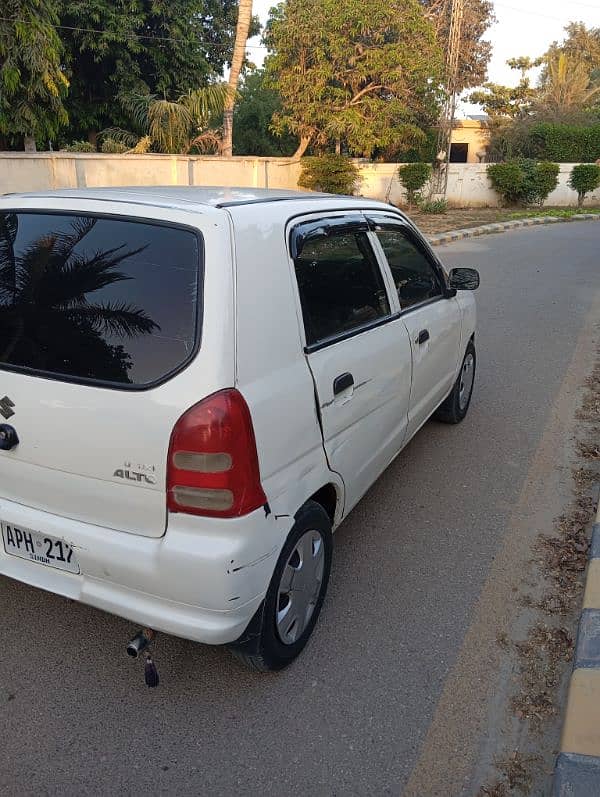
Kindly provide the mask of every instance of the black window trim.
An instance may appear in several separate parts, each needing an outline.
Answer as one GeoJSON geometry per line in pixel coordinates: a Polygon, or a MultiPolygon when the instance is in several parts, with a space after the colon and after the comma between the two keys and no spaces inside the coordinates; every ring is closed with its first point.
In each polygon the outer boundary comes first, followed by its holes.
{"type": "MultiPolygon", "coordinates": [[[[454,296],[456,292],[448,287],[442,265],[429,245],[409,219],[399,214],[378,208],[349,208],[335,207],[323,211],[303,212],[290,217],[287,222],[289,251],[293,266],[294,259],[293,236],[295,230],[305,225],[313,225],[315,230],[326,225],[326,222],[347,219],[348,215],[354,215],[359,231],[366,231],[362,221],[367,220],[367,231],[375,233],[377,227],[393,229],[401,228],[408,233],[409,240],[413,240],[433,267],[443,286],[443,294],[429,298],[376,320],[347,331],[304,346],[303,351],[308,355],[399,319],[423,307],[454,296]],[[346,213],[346,217],[338,215],[319,215],[321,214],[335,214],[346,213]],[[372,213],[382,214],[373,217],[372,213]],[[317,216],[312,218],[306,216],[317,216]]],[[[369,243],[381,270],[381,263],[371,243],[369,243]]],[[[306,333],[301,313],[302,329],[306,337],[306,333]]],[[[386,257],[386,268],[390,268],[386,257]]],[[[299,290],[295,282],[297,295],[299,290]]],[[[339,227],[345,226],[340,222],[339,227]]]]}
{"type": "MultiPolygon", "coordinates": [[[[288,237],[290,254],[293,264],[299,253],[298,246],[309,238],[311,232],[317,232],[323,228],[323,236],[343,234],[350,232],[370,232],[370,226],[369,221],[362,210],[354,208],[344,216],[321,216],[300,222],[290,227],[288,237]],[[302,227],[310,228],[306,234],[302,234],[302,227]]],[[[310,354],[396,320],[403,314],[399,312],[390,312],[384,316],[375,320],[304,346],[304,354],[310,354]]],[[[382,271],[382,266],[370,240],[367,235],[367,240],[373,256],[374,261],[379,269],[389,303],[387,282],[382,271]]],[[[306,329],[302,313],[301,314],[303,331],[306,340],[306,329]]],[[[328,209],[328,213],[336,213],[340,211],[328,209]]],[[[297,281],[295,281],[297,295],[299,295],[297,281]]]]}
{"type": "Polygon", "coordinates": [[[368,323],[344,332],[323,339],[304,347],[304,353],[310,354],[354,337],[361,334],[372,330],[399,319],[403,313],[396,312],[368,323]]]}
{"type": "Polygon", "coordinates": [[[289,249],[293,261],[299,256],[306,241],[313,237],[317,237],[319,233],[324,237],[343,234],[349,232],[369,232],[369,223],[360,210],[343,216],[322,216],[316,219],[310,219],[295,225],[290,229],[289,238],[289,249]]]}
{"type": "MultiPolygon", "coordinates": [[[[456,295],[455,291],[449,287],[444,270],[439,260],[427,242],[414,226],[399,217],[388,215],[383,216],[384,222],[380,221],[378,217],[371,217],[367,211],[365,215],[369,224],[370,231],[376,234],[378,231],[397,230],[421,253],[432,268],[442,292],[439,296],[431,297],[403,309],[399,296],[401,307],[400,312],[402,314],[440,299],[451,298],[456,295]]],[[[391,267],[386,255],[386,263],[391,272],[391,267]]]]}
{"type": "Polygon", "coordinates": [[[399,315],[401,317],[405,316],[423,307],[445,300],[447,297],[442,294],[423,300],[422,302],[416,303],[406,308],[400,310],[399,315]]]}
{"type": "Polygon", "coordinates": [[[312,344],[304,346],[304,351],[306,355],[343,341],[402,318],[419,309],[446,299],[445,295],[441,295],[429,298],[417,304],[393,313],[375,321],[362,325],[346,332],[339,333],[338,335],[332,336],[312,344]]]}
{"type": "Polygon", "coordinates": [[[53,208],[20,208],[9,207],[0,209],[0,213],[70,216],[81,216],[139,223],[191,232],[196,238],[198,245],[198,261],[197,265],[198,283],[194,337],[195,342],[188,356],[175,368],[153,381],[139,385],[73,376],[56,372],[42,371],[37,369],[0,363],[0,371],[12,372],[59,382],[131,392],[141,392],[153,389],[169,381],[184,370],[195,358],[201,346],[203,327],[205,256],[204,237],[197,227],[176,222],[167,221],[146,216],[81,210],[65,210],[53,208]]]}

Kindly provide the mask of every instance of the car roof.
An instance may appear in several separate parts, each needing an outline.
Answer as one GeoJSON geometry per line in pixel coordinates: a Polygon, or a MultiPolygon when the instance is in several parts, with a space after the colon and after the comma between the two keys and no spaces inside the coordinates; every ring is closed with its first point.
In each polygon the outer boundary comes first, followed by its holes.
{"type": "Polygon", "coordinates": [[[48,198],[55,197],[127,202],[176,207],[187,207],[191,204],[208,206],[218,208],[266,202],[274,202],[298,200],[316,200],[320,199],[351,200],[357,198],[312,192],[305,192],[283,189],[275,189],[240,187],[209,186],[205,187],[188,186],[134,186],[126,187],[67,189],[21,193],[11,195],[26,198],[48,198]]]}
{"type": "Polygon", "coordinates": [[[77,205],[79,201],[99,202],[114,206],[105,208],[110,212],[118,212],[116,205],[137,205],[150,210],[165,209],[178,212],[209,215],[229,212],[232,217],[240,219],[256,210],[256,205],[269,204],[269,219],[285,224],[289,218],[301,215],[327,212],[362,211],[368,209],[394,213],[406,222],[412,224],[400,210],[387,203],[361,196],[351,196],[279,189],[216,186],[210,187],[182,186],[134,186],[124,187],[62,189],[0,195],[0,209],[15,209],[23,199],[23,207],[38,209],[41,204],[45,209],[52,208],[51,200],[57,200],[57,207],[77,205]]]}

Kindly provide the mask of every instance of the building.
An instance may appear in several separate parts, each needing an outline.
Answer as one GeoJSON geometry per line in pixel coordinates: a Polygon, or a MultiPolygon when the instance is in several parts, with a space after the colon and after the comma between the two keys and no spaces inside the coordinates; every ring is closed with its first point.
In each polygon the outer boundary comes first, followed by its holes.
{"type": "Polygon", "coordinates": [[[450,163],[480,163],[485,161],[489,136],[489,131],[487,125],[487,115],[473,116],[463,119],[455,119],[451,139],[450,163]]]}

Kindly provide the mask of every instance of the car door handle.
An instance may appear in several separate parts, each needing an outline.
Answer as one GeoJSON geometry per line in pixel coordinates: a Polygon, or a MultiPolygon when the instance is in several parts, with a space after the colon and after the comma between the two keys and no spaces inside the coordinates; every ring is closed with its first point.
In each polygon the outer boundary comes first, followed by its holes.
{"type": "Polygon", "coordinates": [[[420,331],[417,338],[415,342],[419,344],[420,345],[424,344],[430,337],[429,331],[426,329],[420,331]]]}
{"type": "Polygon", "coordinates": [[[333,385],[333,392],[334,396],[335,396],[353,386],[354,384],[354,379],[352,374],[348,372],[342,374],[337,376],[334,380],[333,385]]]}

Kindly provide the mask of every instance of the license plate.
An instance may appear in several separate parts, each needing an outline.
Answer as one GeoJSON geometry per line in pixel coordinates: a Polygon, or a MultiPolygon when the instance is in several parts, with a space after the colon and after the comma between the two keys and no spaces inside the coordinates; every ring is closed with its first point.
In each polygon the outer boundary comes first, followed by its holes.
{"type": "Polygon", "coordinates": [[[80,573],[80,568],[72,549],[65,541],[46,534],[16,526],[12,524],[1,522],[3,543],[6,553],[51,567],[73,573],[80,573]]]}

